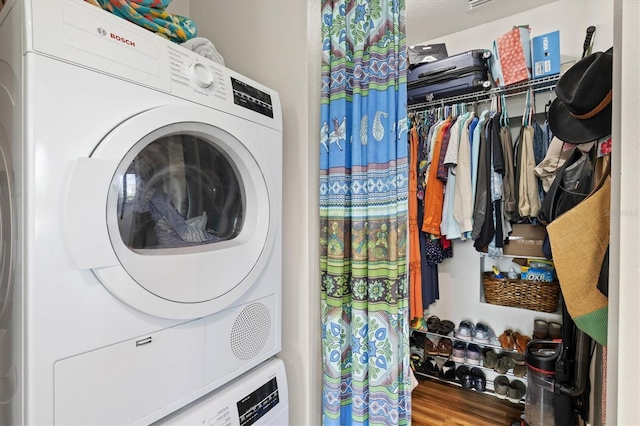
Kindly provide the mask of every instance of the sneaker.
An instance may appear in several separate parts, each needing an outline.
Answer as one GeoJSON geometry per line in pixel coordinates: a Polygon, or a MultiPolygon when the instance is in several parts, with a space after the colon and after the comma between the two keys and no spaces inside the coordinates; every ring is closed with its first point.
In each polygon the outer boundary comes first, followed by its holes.
{"type": "Polygon", "coordinates": [[[477,323],[473,331],[472,340],[480,343],[489,344],[490,340],[495,337],[495,333],[493,331],[490,327],[483,323],[477,323]]]}
{"type": "Polygon", "coordinates": [[[456,376],[455,371],[456,373],[456,365],[454,361],[450,360],[449,360],[445,362],[440,370],[439,376],[441,379],[453,382],[455,381],[456,376]]]}
{"type": "Polygon", "coordinates": [[[475,327],[474,324],[467,320],[463,320],[460,324],[458,329],[455,334],[456,338],[464,340],[472,340],[473,332],[475,327]]]}
{"type": "Polygon", "coordinates": [[[483,355],[483,366],[487,368],[492,369],[494,368],[498,360],[497,355],[494,349],[489,347],[486,347],[482,349],[483,355]]]}
{"type": "Polygon", "coordinates": [[[526,366],[524,365],[516,365],[513,370],[514,377],[515,376],[521,378],[525,376],[526,374],[526,366]]]}
{"type": "Polygon", "coordinates": [[[473,343],[467,345],[466,363],[479,366],[481,362],[482,356],[481,350],[479,346],[473,343]]]}
{"type": "Polygon", "coordinates": [[[507,397],[508,400],[513,403],[520,403],[522,399],[526,393],[526,385],[519,380],[513,380],[509,386],[507,397]]]}
{"type": "Polygon", "coordinates": [[[516,364],[515,363],[512,358],[505,354],[501,354],[498,359],[494,366],[494,371],[500,374],[506,374],[509,370],[514,368],[516,364]]]}
{"type": "Polygon", "coordinates": [[[458,380],[461,384],[464,389],[470,389],[474,387],[474,380],[467,366],[462,365],[457,368],[456,372],[456,376],[458,380]]]}
{"type": "Polygon", "coordinates": [[[500,399],[507,399],[508,394],[509,390],[509,380],[505,375],[501,375],[496,377],[493,382],[495,395],[500,399]]]}
{"type": "Polygon", "coordinates": [[[429,375],[433,376],[437,376],[439,372],[439,369],[437,363],[435,359],[429,356],[424,360],[424,369],[426,374],[429,375]]]}
{"type": "Polygon", "coordinates": [[[484,392],[486,389],[486,378],[484,374],[480,368],[475,367],[471,369],[470,373],[473,379],[473,387],[479,392],[484,392]]]}
{"type": "Polygon", "coordinates": [[[464,342],[460,341],[455,341],[457,342],[453,343],[451,355],[451,359],[456,362],[460,363],[464,363],[466,359],[467,346],[464,342]]]}

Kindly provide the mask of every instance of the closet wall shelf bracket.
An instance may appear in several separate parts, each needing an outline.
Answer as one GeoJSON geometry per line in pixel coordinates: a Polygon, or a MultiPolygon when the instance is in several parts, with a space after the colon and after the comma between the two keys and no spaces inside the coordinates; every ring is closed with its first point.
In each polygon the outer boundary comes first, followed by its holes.
{"type": "Polygon", "coordinates": [[[432,101],[414,104],[407,106],[408,111],[424,110],[428,108],[464,102],[484,101],[490,99],[492,95],[499,95],[504,94],[507,96],[517,95],[532,89],[533,92],[554,90],[556,84],[561,75],[555,75],[536,79],[514,84],[507,87],[497,88],[493,88],[487,91],[478,92],[438,99],[432,101]]]}

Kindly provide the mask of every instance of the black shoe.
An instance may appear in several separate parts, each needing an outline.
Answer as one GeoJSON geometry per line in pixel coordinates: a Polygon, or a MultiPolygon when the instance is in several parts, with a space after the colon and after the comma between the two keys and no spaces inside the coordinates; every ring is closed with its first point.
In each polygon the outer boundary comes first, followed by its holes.
{"type": "Polygon", "coordinates": [[[454,382],[456,378],[456,365],[454,361],[449,360],[445,362],[440,370],[439,376],[440,378],[445,380],[454,382]]]}
{"type": "Polygon", "coordinates": [[[410,346],[413,347],[418,348],[422,348],[424,345],[425,340],[425,336],[423,333],[417,332],[412,332],[410,336],[410,346]]]}
{"type": "Polygon", "coordinates": [[[472,368],[470,372],[471,375],[473,379],[474,384],[474,388],[479,392],[484,392],[486,389],[486,378],[483,372],[478,368],[472,368]]]}
{"type": "Polygon", "coordinates": [[[461,384],[464,389],[470,389],[474,387],[474,381],[472,376],[469,370],[465,365],[462,365],[457,368],[456,372],[456,376],[458,380],[461,384]]]}
{"type": "Polygon", "coordinates": [[[439,372],[439,369],[437,363],[435,359],[429,356],[424,360],[424,369],[426,374],[433,376],[437,376],[439,372]]]}

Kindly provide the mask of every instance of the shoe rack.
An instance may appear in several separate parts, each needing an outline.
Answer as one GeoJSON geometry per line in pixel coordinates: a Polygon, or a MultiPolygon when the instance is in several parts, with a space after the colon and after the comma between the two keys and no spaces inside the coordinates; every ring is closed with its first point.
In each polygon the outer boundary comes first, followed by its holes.
{"type": "MultiPolygon", "coordinates": [[[[465,362],[458,362],[452,359],[451,354],[447,355],[440,354],[436,355],[427,355],[423,345],[419,348],[412,346],[411,351],[412,355],[418,355],[425,361],[430,357],[436,360],[438,367],[438,374],[429,373],[418,371],[414,369],[414,372],[419,379],[426,379],[440,381],[463,387],[456,375],[454,380],[445,380],[439,373],[442,369],[443,364],[450,360],[456,363],[456,373],[460,366],[465,365],[470,369],[475,368],[479,368],[484,374],[486,381],[486,389],[483,393],[502,399],[495,391],[494,382],[495,377],[506,376],[510,382],[517,380],[521,381],[525,386],[528,385],[526,375],[520,377],[515,375],[512,368],[504,373],[500,373],[484,365],[484,357],[481,356],[479,364],[468,363],[465,357],[465,362]]],[[[453,342],[460,341],[466,344],[474,343],[479,347],[482,353],[485,348],[494,350],[498,357],[503,356],[509,356],[509,354],[519,354],[514,350],[504,350],[497,338],[490,339],[488,343],[470,339],[464,339],[456,337],[456,330],[453,331],[446,335],[436,333],[421,329],[412,328],[411,332],[422,334],[424,338],[432,341],[437,348],[438,341],[443,338],[448,338],[453,342]]],[[[524,404],[524,395],[520,398],[519,403],[524,404]]],[[[474,388],[472,388],[467,390],[478,391],[474,388]]]]}

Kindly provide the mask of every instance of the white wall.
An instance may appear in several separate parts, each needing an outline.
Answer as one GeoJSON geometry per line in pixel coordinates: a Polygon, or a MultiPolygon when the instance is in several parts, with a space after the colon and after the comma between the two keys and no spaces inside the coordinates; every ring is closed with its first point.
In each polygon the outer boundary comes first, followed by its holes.
{"type": "Polygon", "coordinates": [[[612,154],[611,251],[609,302],[609,316],[607,380],[607,425],[638,425],[637,409],[640,398],[640,369],[638,365],[637,356],[640,351],[640,340],[637,335],[640,322],[640,289],[638,285],[640,278],[640,195],[638,163],[640,158],[640,146],[637,141],[640,130],[640,66],[640,1],[616,0],[615,20],[616,32],[614,55],[613,120],[613,133],[614,149],[612,154]]]}
{"type": "Polygon", "coordinates": [[[292,425],[320,424],[321,386],[319,251],[319,231],[317,190],[319,159],[319,126],[321,37],[320,32],[320,2],[313,0],[304,1],[278,0],[261,1],[249,0],[189,0],[190,16],[198,26],[200,36],[211,40],[228,67],[274,89],[279,92],[283,109],[284,133],[283,301],[283,348],[279,357],[285,361],[288,378],[290,402],[290,419],[292,425]]]}
{"type": "Polygon", "coordinates": [[[169,13],[183,16],[190,17],[189,0],[172,0],[167,7],[166,11],[169,13]]]}

